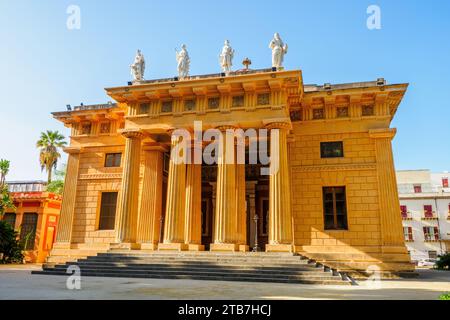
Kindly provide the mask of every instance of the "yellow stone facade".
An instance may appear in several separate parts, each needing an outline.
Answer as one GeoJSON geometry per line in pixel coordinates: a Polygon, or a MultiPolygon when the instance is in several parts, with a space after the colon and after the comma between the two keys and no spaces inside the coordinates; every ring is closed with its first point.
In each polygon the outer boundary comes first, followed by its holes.
{"type": "MultiPolygon", "coordinates": [[[[56,243],[52,253],[53,257],[81,256],[116,248],[133,250],[250,251],[257,243],[264,251],[297,252],[343,271],[358,273],[376,269],[383,271],[386,275],[412,271],[413,267],[404,244],[391,143],[396,131],[389,126],[407,88],[407,84],[387,85],[382,79],[372,82],[320,86],[303,84],[301,71],[274,71],[270,69],[235,72],[228,76],[208,75],[181,80],[165,79],[106,89],[117,104],[81,106],[72,111],[54,113],[54,117],[71,128],[71,144],[66,150],[69,156],[64,196],[56,243]],[[194,121],[202,121],[202,130],[214,128],[223,131],[229,128],[278,130],[279,144],[270,144],[270,152],[279,154],[279,168],[269,176],[261,177],[248,165],[226,163],[220,159],[215,166],[195,164],[178,164],[171,160],[170,154],[183,138],[176,134],[176,129],[194,130],[194,121]],[[340,230],[324,229],[324,187],[345,187],[347,228],[340,230]],[[104,192],[118,192],[114,228],[102,230],[100,223],[102,196],[104,192]],[[321,158],[321,142],[342,141],[344,156],[335,158],[321,158]],[[105,167],[106,154],[121,153],[121,166],[105,167]]],[[[204,149],[207,143],[192,147],[204,149]]]]}

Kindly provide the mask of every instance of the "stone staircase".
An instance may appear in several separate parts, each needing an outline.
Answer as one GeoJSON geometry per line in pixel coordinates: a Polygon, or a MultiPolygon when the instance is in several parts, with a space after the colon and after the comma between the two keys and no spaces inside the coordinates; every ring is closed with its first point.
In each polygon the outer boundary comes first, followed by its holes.
{"type": "Polygon", "coordinates": [[[111,250],[107,252],[67,262],[63,264],[53,263],[44,264],[42,270],[32,271],[33,274],[56,275],[67,275],[67,268],[71,265],[76,265],[80,267],[82,276],[147,278],[210,280],[288,283],[347,285],[355,283],[345,274],[336,271],[297,254],[279,253],[263,253],[243,252],[229,253],[203,252],[147,252],[119,251],[111,250]]]}

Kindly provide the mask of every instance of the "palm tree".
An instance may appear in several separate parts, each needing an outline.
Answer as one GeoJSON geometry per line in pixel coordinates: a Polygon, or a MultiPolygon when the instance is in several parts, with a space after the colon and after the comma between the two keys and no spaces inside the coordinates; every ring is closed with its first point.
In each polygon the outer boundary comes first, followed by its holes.
{"type": "Polygon", "coordinates": [[[10,166],[10,161],[2,159],[0,159],[0,221],[6,208],[15,209],[14,205],[12,197],[11,197],[9,192],[8,187],[5,181],[6,179],[6,175],[8,174],[10,166]]]}
{"type": "Polygon", "coordinates": [[[8,174],[10,165],[10,161],[4,159],[0,159],[0,187],[3,187],[5,183],[5,179],[7,174],[8,174]]]}
{"type": "Polygon", "coordinates": [[[37,143],[37,148],[40,148],[40,154],[39,159],[41,167],[41,170],[46,170],[48,174],[48,183],[51,183],[52,171],[54,169],[56,169],[58,159],[62,156],[59,152],[59,148],[63,147],[67,144],[65,140],[64,142],[65,137],[57,131],[52,131],[48,130],[45,132],[41,132],[41,136],[37,143]]]}

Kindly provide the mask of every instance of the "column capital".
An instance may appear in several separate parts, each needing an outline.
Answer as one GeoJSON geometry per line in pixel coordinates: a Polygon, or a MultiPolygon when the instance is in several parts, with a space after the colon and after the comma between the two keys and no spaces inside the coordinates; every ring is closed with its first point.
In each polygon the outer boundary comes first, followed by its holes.
{"type": "Polygon", "coordinates": [[[142,138],[144,135],[144,134],[140,129],[136,129],[132,128],[134,129],[123,129],[119,130],[119,133],[126,138],[134,139],[138,138],[142,138]]]}
{"type": "Polygon", "coordinates": [[[396,132],[396,128],[384,128],[382,129],[375,129],[369,130],[369,137],[375,139],[383,138],[387,138],[391,139],[395,136],[396,132]]]}
{"type": "Polygon", "coordinates": [[[233,130],[237,129],[237,126],[236,126],[232,124],[228,124],[224,123],[225,124],[220,124],[214,128],[222,132],[225,132],[227,130],[233,130]]]}
{"type": "Polygon", "coordinates": [[[63,151],[69,154],[78,154],[82,152],[83,148],[81,147],[67,147],[63,148],[63,151]]]}
{"type": "Polygon", "coordinates": [[[169,151],[169,148],[165,145],[160,143],[154,142],[149,142],[151,143],[147,143],[143,144],[142,150],[145,151],[152,151],[167,152],[169,151]]]}

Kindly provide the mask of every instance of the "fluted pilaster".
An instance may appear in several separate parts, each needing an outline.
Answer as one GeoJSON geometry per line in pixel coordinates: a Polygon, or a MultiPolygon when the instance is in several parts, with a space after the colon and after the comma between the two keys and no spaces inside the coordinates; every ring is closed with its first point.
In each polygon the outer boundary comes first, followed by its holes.
{"type": "Polygon", "coordinates": [[[270,148],[271,152],[270,173],[269,202],[269,243],[266,247],[266,251],[292,251],[293,245],[292,215],[291,208],[291,201],[290,182],[288,160],[287,134],[291,124],[285,123],[272,123],[267,126],[271,131],[271,139],[270,148]],[[276,132],[272,131],[278,129],[278,142],[276,132]]]}
{"type": "Polygon", "coordinates": [[[58,230],[56,238],[55,248],[70,248],[70,246],[72,235],[73,221],[75,208],[77,188],[80,157],[80,148],[67,147],[63,150],[70,155],[68,157],[67,169],[64,186],[62,204],[58,226],[58,230]]]}
{"type": "Polygon", "coordinates": [[[383,246],[400,246],[404,247],[404,241],[401,217],[399,213],[399,202],[394,163],[393,158],[391,141],[397,131],[394,129],[381,129],[369,131],[370,138],[375,139],[375,146],[379,194],[381,234],[383,246]]]}
{"type": "Polygon", "coordinates": [[[119,196],[116,226],[116,239],[119,244],[136,244],[136,234],[138,213],[139,181],[139,173],[140,159],[142,132],[135,130],[130,130],[126,129],[121,131],[126,140],[125,142],[124,163],[120,195],[119,196]]]}

